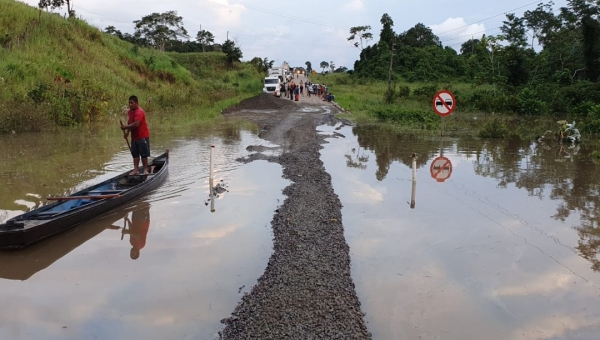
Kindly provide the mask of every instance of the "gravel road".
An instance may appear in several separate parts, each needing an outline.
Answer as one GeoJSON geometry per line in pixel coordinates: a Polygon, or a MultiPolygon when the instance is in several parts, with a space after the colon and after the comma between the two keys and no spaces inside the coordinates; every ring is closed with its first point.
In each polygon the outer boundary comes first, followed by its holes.
{"type": "MultiPolygon", "coordinates": [[[[330,104],[316,100],[295,102],[275,98],[268,95],[261,95],[245,101],[224,112],[226,117],[245,118],[256,122],[263,128],[260,137],[281,146],[282,151],[278,157],[256,153],[239,161],[246,162],[265,160],[282,164],[283,177],[293,182],[283,190],[287,197],[283,204],[276,210],[271,223],[274,235],[274,251],[263,274],[249,293],[245,294],[230,316],[222,320],[226,327],[219,335],[225,339],[372,339],[367,329],[351,276],[349,248],[345,240],[341,212],[341,203],[332,186],[331,177],[325,170],[320,159],[320,152],[325,136],[317,134],[316,127],[322,124],[334,124],[338,122],[331,113],[336,109],[330,104]]],[[[250,150],[261,150],[261,146],[251,146],[250,150]]]]}

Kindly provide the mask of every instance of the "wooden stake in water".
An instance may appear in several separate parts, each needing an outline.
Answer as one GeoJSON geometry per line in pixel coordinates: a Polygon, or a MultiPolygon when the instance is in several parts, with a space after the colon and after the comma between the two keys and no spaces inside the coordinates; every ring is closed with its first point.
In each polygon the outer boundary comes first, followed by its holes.
{"type": "Polygon", "coordinates": [[[211,208],[211,212],[215,212],[215,207],[214,186],[214,170],[213,166],[214,162],[213,161],[215,145],[211,145],[210,153],[210,157],[209,188],[210,192],[211,208]]]}
{"type": "Polygon", "coordinates": [[[212,178],[210,178],[209,181],[210,198],[211,204],[211,212],[215,212],[215,203],[214,186],[214,182],[212,178]]]}
{"type": "Polygon", "coordinates": [[[212,181],[213,177],[214,179],[213,174],[213,161],[214,151],[215,145],[211,145],[210,154],[210,168],[209,177],[212,181]]]}
{"type": "Polygon", "coordinates": [[[411,200],[410,205],[411,209],[414,209],[416,204],[416,191],[417,173],[417,169],[416,154],[413,153],[412,158],[413,158],[412,163],[412,171],[413,169],[412,176],[412,187],[411,200]]]}

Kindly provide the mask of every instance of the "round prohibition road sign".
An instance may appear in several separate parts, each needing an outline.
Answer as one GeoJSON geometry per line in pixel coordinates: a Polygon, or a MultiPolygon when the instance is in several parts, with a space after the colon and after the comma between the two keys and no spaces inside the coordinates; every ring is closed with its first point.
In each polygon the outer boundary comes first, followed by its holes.
{"type": "Polygon", "coordinates": [[[443,182],[451,177],[452,171],[452,164],[450,160],[445,157],[441,156],[436,158],[431,162],[430,171],[432,178],[439,182],[443,182]]]}
{"type": "Polygon", "coordinates": [[[439,116],[444,117],[451,115],[455,111],[456,107],[456,98],[451,92],[446,90],[442,90],[435,95],[433,99],[433,109],[439,116]]]}

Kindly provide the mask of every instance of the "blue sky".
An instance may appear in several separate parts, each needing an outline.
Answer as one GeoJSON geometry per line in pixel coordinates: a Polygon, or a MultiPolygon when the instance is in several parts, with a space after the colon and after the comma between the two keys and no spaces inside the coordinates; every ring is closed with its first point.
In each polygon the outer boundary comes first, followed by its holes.
{"type": "MultiPolygon", "coordinates": [[[[126,0],[75,0],[74,5],[77,15],[91,24],[100,28],[112,25],[124,32],[133,32],[133,21],[153,12],[176,10],[183,19],[186,28],[193,37],[201,27],[214,33],[219,43],[226,39],[227,33],[241,45],[245,61],[257,56],[275,59],[277,65],[286,60],[293,66],[304,66],[305,61],[312,61],[313,67],[323,61],[334,61],[337,66],[352,67],[360,52],[346,40],[350,26],[371,25],[374,36],[378,37],[381,27],[379,21],[383,13],[388,13],[395,22],[395,32],[402,32],[420,22],[432,28],[440,37],[443,43],[458,49],[461,43],[473,36],[477,38],[484,34],[497,34],[504,18],[503,14],[512,10],[520,16],[524,11],[534,9],[540,1],[520,0],[488,1],[460,0],[449,1],[435,0],[338,0],[318,1],[314,0],[292,1],[269,0],[172,0],[168,2],[161,0],[130,1],[126,0]]],[[[566,5],[566,0],[555,0],[555,9],[566,5]]],[[[35,5],[39,0],[24,0],[24,2],[35,5]]]]}

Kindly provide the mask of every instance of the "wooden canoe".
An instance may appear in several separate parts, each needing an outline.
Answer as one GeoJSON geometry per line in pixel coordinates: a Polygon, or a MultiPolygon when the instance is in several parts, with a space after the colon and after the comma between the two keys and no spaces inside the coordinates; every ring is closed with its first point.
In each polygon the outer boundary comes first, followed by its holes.
{"type": "Polygon", "coordinates": [[[0,225],[0,249],[22,248],[30,244],[55,234],[62,232],[82,223],[102,215],[113,209],[141,196],[158,187],[167,178],[169,154],[167,149],[165,153],[155,158],[149,163],[149,167],[154,167],[154,172],[149,175],[130,175],[129,171],[66,197],[104,195],[108,197],[101,199],[69,199],[59,200],[10,219],[0,225]]]}

